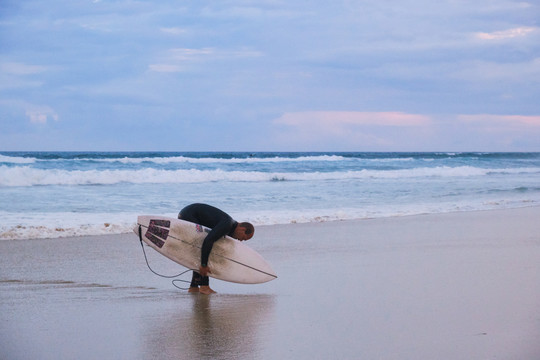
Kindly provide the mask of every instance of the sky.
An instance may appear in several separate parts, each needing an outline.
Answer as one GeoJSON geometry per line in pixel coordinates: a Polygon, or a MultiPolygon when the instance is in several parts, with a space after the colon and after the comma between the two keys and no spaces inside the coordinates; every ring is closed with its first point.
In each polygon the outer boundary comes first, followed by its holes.
{"type": "Polygon", "coordinates": [[[114,0],[0,0],[0,151],[540,151],[540,1],[482,0],[339,0],[334,1],[164,0],[142,1],[114,0]]]}

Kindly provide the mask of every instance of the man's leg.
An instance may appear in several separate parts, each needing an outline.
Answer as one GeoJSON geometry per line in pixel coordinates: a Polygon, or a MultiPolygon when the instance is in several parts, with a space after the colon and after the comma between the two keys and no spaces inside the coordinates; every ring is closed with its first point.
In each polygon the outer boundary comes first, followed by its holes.
{"type": "Polygon", "coordinates": [[[200,277],[202,278],[200,284],[200,293],[207,295],[215,293],[217,293],[209,287],[209,277],[205,276],[207,277],[200,277]]]}
{"type": "Polygon", "coordinates": [[[190,292],[194,293],[199,292],[199,286],[203,280],[203,278],[198,272],[194,271],[193,270],[192,280],[188,292],[190,292]]]}

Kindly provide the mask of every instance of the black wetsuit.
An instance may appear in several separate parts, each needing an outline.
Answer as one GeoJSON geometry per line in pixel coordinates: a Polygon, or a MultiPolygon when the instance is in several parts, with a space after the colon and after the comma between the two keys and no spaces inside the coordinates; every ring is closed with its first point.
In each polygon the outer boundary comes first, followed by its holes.
{"type": "MultiPolygon", "coordinates": [[[[187,221],[199,224],[212,229],[206,237],[203,243],[201,251],[201,266],[205,267],[208,263],[208,259],[212,248],[215,241],[226,235],[232,236],[238,224],[231,216],[219,209],[206,204],[196,203],[187,206],[180,211],[178,218],[187,221]]],[[[202,277],[198,272],[194,271],[191,286],[195,287],[199,285],[208,285],[209,281],[208,277],[202,277]]]]}

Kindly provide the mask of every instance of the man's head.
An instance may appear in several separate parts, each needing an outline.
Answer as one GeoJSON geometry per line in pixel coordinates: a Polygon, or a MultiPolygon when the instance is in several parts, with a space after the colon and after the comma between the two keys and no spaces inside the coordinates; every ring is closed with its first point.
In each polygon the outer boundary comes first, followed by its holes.
{"type": "Polygon", "coordinates": [[[254,227],[251,223],[247,222],[242,222],[237,224],[237,226],[234,232],[233,237],[241,241],[243,241],[248,240],[252,238],[254,233],[254,227]]]}

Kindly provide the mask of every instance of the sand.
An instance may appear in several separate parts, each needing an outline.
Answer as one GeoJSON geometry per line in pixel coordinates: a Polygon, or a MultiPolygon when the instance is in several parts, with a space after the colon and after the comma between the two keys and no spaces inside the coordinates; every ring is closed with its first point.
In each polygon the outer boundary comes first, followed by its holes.
{"type": "MultiPolygon", "coordinates": [[[[279,276],[277,280],[261,285],[241,285],[212,280],[210,285],[219,293],[211,296],[189,294],[173,287],[170,281],[153,275],[146,267],[138,238],[133,234],[55,239],[0,241],[0,359],[366,359],[540,359],[540,207],[522,209],[413,216],[353,221],[267,226],[258,227],[254,239],[248,243],[271,263],[279,276]]],[[[180,271],[181,267],[147,248],[150,262],[157,271],[168,274],[180,271]]]]}

